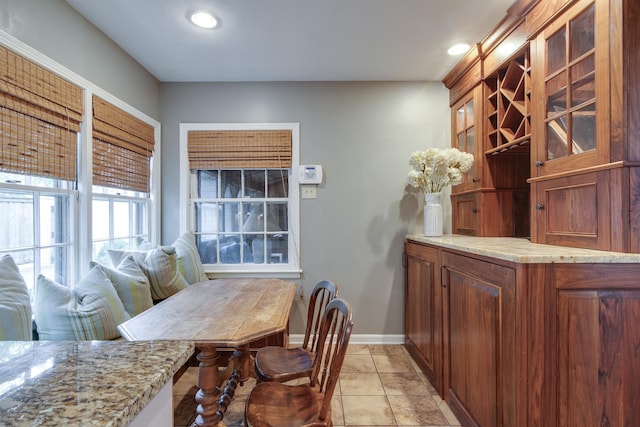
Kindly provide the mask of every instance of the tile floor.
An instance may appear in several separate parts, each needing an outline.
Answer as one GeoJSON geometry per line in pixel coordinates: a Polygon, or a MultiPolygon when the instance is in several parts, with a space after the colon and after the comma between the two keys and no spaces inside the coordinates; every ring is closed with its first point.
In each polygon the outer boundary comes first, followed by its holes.
{"type": "MultiPolygon", "coordinates": [[[[445,402],[441,400],[431,385],[408,354],[402,345],[350,345],[342,368],[338,386],[333,398],[332,417],[334,426],[407,426],[440,427],[460,425],[445,402]]],[[[174,427],[190,426],[195,418],[195,403],[194,398],[197,367],[188,369],[174,386],[174,427]]],[[[246,396],[256,382],[252,380],[236,390],[236,396],[228,409],[220,426],[234,427],[243,426],[242,418],[246,396]]]]}

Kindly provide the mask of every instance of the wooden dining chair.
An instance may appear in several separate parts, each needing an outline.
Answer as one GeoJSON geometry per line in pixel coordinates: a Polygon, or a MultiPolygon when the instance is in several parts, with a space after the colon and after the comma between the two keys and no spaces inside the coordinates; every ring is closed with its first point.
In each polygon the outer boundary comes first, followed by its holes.
{"type": "Polygon", "coordinates": [[[254,366],[258,382],[272,381],[283,382],[302,377],[308,377],[311,373],[313,357],[318,345],[318,332],[321,318],[325,308],[338,294],[337,286],[332,281],[324,280],[316,284],[311,294],[307,315],[306,329],[302,346],[294,348],[285,348],[277,346],[269,346],[259,349],[255,356],[254,366]]]}
{"type": "Polygon", "coordinates": [[[335,298],[327,306],[323,315],[318,336],[318,347],[313,360],[312,372],[309,383],[292,385],[276,382],[268,382],[258,383],[250,393],[245,404],[245,427],[260,427],[275,426],[280,427],[333,426],[331,415],[331,401],[345,356],[353,326],[351,305],[343,299],[335,298]]]}

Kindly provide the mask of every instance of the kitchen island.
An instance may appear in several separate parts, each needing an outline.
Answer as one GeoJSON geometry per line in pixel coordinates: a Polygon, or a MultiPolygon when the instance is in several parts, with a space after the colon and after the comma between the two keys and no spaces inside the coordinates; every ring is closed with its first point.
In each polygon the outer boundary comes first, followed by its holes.
{"type": "Polygon", "coordinates": [[[156,421],[162,419],[172,426],[172,409],[171,393],[173,376],[194,352],[194,343],[179,341],[158,341],[136,342],[114,341],[37,341],[27,342],[7,341],[0,344],[0,424],[8,426],[86,426],[117,427],[131,425],[145,425],[149,420],[156,421]],[[146,406],[154,408],[151,412],[146,406]]]}

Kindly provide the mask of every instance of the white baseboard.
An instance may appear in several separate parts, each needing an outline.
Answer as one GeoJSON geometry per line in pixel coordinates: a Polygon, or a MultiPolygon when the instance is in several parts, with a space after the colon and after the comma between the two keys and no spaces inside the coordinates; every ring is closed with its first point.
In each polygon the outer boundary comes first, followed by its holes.
{"type": "MultiPolygon", "coordinates": [[[[400,334],[394,335],[363,334],[353,334],[350,339],[350,344],[378,344],[393,345],[404,344],[404,335],[400,334]]],[[[295,345],[301,345],[304,338],[304,334],[291,334],[289,337],[289,343],[295,345]]]]}

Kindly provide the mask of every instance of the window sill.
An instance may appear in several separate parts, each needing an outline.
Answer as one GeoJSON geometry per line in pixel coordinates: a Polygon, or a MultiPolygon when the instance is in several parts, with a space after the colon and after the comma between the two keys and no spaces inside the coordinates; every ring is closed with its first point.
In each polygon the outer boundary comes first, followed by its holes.
{"type": "Polygon", "coordinates": [[[267,278],[294,279],[299,279],[303,273],[301,269],[296,270],[256,269],[248,270],[242,269],[233,270],[230,269],[226,270],[204,270],[210,279],[223,278],[250,278],[254,277],[267,278]]]}

